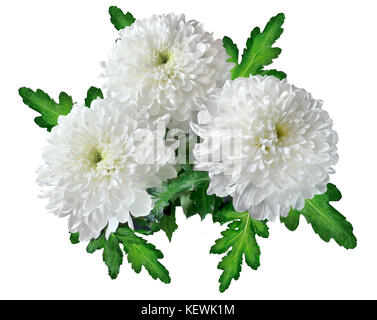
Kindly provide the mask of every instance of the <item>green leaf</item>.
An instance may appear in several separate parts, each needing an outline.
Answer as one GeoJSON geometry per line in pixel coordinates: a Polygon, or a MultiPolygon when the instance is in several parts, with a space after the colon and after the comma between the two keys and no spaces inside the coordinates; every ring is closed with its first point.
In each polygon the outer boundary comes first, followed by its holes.
{"type": "Polygon", "coordinates": [[[79,232],[75,232],[77,233],[70,233],[70,240],[72,244],[78,244],[80,242],[79,239],[79,232]]]}
{"type": "Polygon", "coordinates": [[[197,213],[194,212],[193,214],[191,209],[190,208],[191,206],[193,201],[190,198],[190,192],[180,193],[180,204],[186,217],[188,218],[193,215],[197,213]]]}
{"type": "Polygon", "coordinates": [[[134,231],[141,234],[146,235],[150,235],[161,230],[161,226],[160,225],[156,220],[156,218],[152,212],[148,216],[133,218],[134,227],[134,231]]]}
{"type": "Polygon", "coordinates": [[[132,25],[134,23],[135,19],[131,13],[129,12],[128,11],[125,15],[121,9],[115,6],[111,6],[109,9],[110,18],[111,22],[117,30],[120,30],[132,25]]]}
{"type": "Polygon", "coordinates": [[[212,216],[213,220],[213,222],[218,222],[222,225],[226,223],[240,218],[240,215],[243,215],[243,213],[236,212],[231,202],[227,202],[220,208],[214,212],[212,216]]]}
{"type": "Polygon", "coordinates": [[[285,19],[284,14],[280,13],[279,14],[271,18],[262,33],[258,27],[254,28],[246,44],[242,57],[241,63],[231,70],[233,80],[239,77],[249,77],[250,74],[255,75],[261,73],[264,67],[272,63],[273,59],[277,58],[281,52],[281,49],[276,47],[271,47],[283,32],[282,25],[285,19]]]}
{"type": "Polygon", "coordinates": [[[181,193],[196,190],[200,186],[209,182],[208,172],[194,171],[184,171],[184,172],[177,177],[178,178],[171,179],[163,184],[161,188],[155,188],[149,190],[150,194],[157,200],[154,206],[153,212],[159,220],[163,217],[164,211],[167,207],[177,199],[181,193]]]}
{"type": "Polygon", "coordinates": [[[162,218],[161,217],[160,225],[161,229],[165,232],[169,240],[170,241],[171,241],[173,233],[178,227],[177,223],[176,225],[175,206],[173,205],[172,204],[169,208],[170,213],[168,214],[164,214],[162,218]]]}
{"type": "Polygon", "coordinates": [[[286,227],[291,231],[292,231],[296,230],[299,225],[300,215],[300,213],[296,210],[291,210],[287,217],[280,217],[280,221],[285,224],[286,227]]]}
{"type": "Polygon", "coordinates": [[[259,75],[265,76],[273,76],[281,80],[287,77],[287,76],[284,72],[275,70],[276,69],[273,69],[269,70],[263,70],[259,72],[259,75]]]}
{"type": "Polygon", "coordinates": [[[86,249],[87,252],[89,253],[93,253],[98,250],[103,249],[105,246],[106,240],[104,234],[104,232],[102,232],[100,236],[96,239],[91,239],[86,249]]]}
{"type": "Polygon", "coordinates": [[[357,244],[357,240],[353,233],[353,226],[348,222],[344,216],[339,213],[336,209],[329,204],[330,201],[339,201],[342,197],[340,192],[335,185],[329,183],[327,186],[327,191],[323,194],[317,195],[312,199],[306,200],[304,209],[298,211],[293,209],[288,216],[283,222],[287,225],[288,229],[293,230],[298,227],[298,220],[297,216],[303,215],[307,221],[312,227],[314,231],[318,234],[320,238],[326,242],[330,242],[330,239],[334,239],[338,245],[342,246],[347,249],[351,249],[355,248],[357,244]],[[292,220],[295,222],[286,222],[292,220]]]}
{"type": "Polygon", "coordinates": [[[34,120],[36,124],[43,128],[45,128],[49,131],[58,124],[58,117],[62,115],[67,115],[71,111],[73,104],[72,98],[65,93],[66,92],[61,92],[59,96],[59,103],[57,103],[46,93],[38,88],[35,92],[27,87],[23,87],[19,89],[19,94],[22,98],[24,103],[34,110],[40,113],[43,116],[36,117],[34,120]]]}
{"type": "Polygon", "coordinates": [[[207,214],[213,213],[216,205],[216,195],[207,195],[207,191],[209,184],[208,182],[201,185],[194,191],[192,191],[189,197],[190,201],[188,205],[188,201],[182,206],[185,214],[188,217],[192,216],[196,214],[199,214],[202,220],[204,219],[207,214]]]}
{"type": "Polygon", "coordinates": [[[159,279],[165,283],[170,283],[171,281],[168,270],[157,260],[164,258],[162,252],[158,250],[155,246],[149,243],[145,240],[137,236],[130,228],[126,226],[122,226],[116,231],[115,235],[119,242],[123,243],[124,250],[127,254],[127,258],[132,267],[137,274],[141,271],[142,265],[146,269],[153,279],[159,279]]]}
{"type": "Polygon", "coordinates": [[[134,231],[125,224],[119,227],[116,233],[111,233],[107,240],[105,237],[105,230],[103,230],[100,236],[96,239],[92,239],[89,243],[86,249],[88,253],[92,253],[103,248],[103,260],[107,266],[111,278],[114,279],[118,276],[121,265],[123,261],[123,253],[119,245],[122,244],[125,252],[128,256],[128,260],[131,264],[133,269],[138,273],[141,271],[141,267],[144,266],[154,280],[158,278],[165,283],[169,283],[170,281],[169,273],[166,269],[158,260],[163,258],[163,254],[152,245],[145,240],[137,236],[134,231]]]}
{"type": "Polygon", "coordinates": [[[230,57],[227,61],[227,62],[231,62],[236,64],[237,65],[238,63],[239,51],[236,44],[234,43],[233,43],[232,39],[226,36],[223,39],[223,45],[227,53],[230,57]]]}
{"type": "Polygon", "coordinates": [[[93,86],[89,88],[87,92],[87,96],[85,100],[85,107],[86,105],[89,109],[90,107],[92,102],[98,98],[103,99],[103,94],[101,90],[102,89],[97,88],[93,86]]]}
{"type": "Polygon", "coordinates": [[[116,238],[114,234],[110,234],[108,239],[105,243],[103,253],[103,260],[107,266],[108,268],[109,276],[112,278],[110,279],[114,279],[118,276],[119,272],[121,263],[122,265],[123,259],[123,253],[121,249],[120,248],[118,239],[116,238]]]}
{"type": "Polygon", "coordinates": [[[249,212],[240,213],[234,210],[232,203],[229,202],[216,212],[213,219],[223,224],[229,221],[228,228],[222,232],[222,238],[218,239],[211,248],[210,253],[217,254],[226,254],[218,265],[218,269],[223,270],[219,280],[220,284],[220,292],[224,292],[229,286],[232,280],[238,280],[242,268],[243,256],[248,266],[255,270],[260,266],[260,248],[255,239],[256,235],[266,238],[269,236],[268,228],[265,221],[257,221],[251,218],[249,212]]]}

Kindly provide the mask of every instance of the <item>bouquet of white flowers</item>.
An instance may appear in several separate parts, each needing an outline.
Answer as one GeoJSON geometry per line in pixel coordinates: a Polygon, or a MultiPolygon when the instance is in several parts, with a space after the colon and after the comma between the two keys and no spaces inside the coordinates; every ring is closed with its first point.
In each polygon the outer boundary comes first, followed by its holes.
{"type": "Polygon", "coordinates": [[[158,261],[164,256],[155,246],[145,240],[146,236],[162,230],[170,240],[177,227],[175,216],[177,207],[181,207],[187,218],[197,214],[203,219],[209,213],[214,222],[229,225],[210,249],[210,253],[225,255],[217,267],[223,271],[219,280],[221,293],[228,288],[233,279],[239,279],[243,258],[253,270],[260,266],[260,250],[255,237],[269,237],[267,222],[278,219],[291,231],[297,229],[301,214],[324,242],[332,239],[347,249],[356,248],[352,225],[328,202],[340,200],[341,195],[337,187],[329,182],[329,175],[335,172],[333,167],[338,161],[336,132],[332,128],[332,120],[322,106],[322,101],[316,100],[306,91],[288,83],[284,72],[266,68],[281,53],[281,49],[273,46],[283,31],[284,15],[280,13],[270,19],[263,31],[257,27],[252,30],[241,58],[236,44],[228,37],[216,39],[196,20],[187,21],[184,15],[170,14],[135,20],[132,14],[113,6],[109,10],[111,21],[118,31],[117,39],[103,67],[104,84],[102,89],[91,87],[83,104],[74,102],[70,96],[62,92],[57,103],[40,89],[20,88],[19,93],[25,104],[42,115],[35,118],[35,123],[51,132],[42,156],[44,161],[38,172],[37,180],[44,198],[48,199],[47,210],[60,217],[67,216],[71,243],[89,241],[87,253],[103,250],[103,258],[112,279],[116,279],[125,254],[137,274],[144,267],[152,277],[166,283],[171,281],[168,270],[158,261]]]}

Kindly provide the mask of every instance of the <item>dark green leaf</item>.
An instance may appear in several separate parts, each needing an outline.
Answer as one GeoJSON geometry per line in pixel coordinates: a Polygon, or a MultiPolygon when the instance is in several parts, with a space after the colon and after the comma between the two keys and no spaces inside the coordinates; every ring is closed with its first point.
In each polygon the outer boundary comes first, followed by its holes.
{"type": "Polygon", "coordinates": [[[242,57],[241,63],[232,70],[232,79],[240,77],[249,77],[249,75],[255,75],[261,73],[264,67],[272,63],[273,59],[277,58],[281,52],[281,49],[276,47],[271,47],[283,32],[282,25],[284,21],[284,14],[280,13],[279,14],[271,18],[262,33],[258,27],[254,28],[246,44],[242,57]]]}
{"type": "Polygon", "coordinates": [[[36,117],[34,120],[36,124],[43,128],[46,128],[49,132],[57,123],[58,117],[62,115],[67,115],[71,111],[73,104],[72,98],[65,93],[66,92],[61,92],[59,96],[59,103],[57,103],[46,93],[39,89],[38,88],[35,92],[28,88],[23,87],[19,89],[19,94],[22,98],[24,103],[34,110],[40,113],[43,116],[36,117]]]}
{"type": "Polygon", "coordinates": [[[187,203],[183,206],[185,215],[188,217],[192,216],[196,214],[199,214],[202,220],[204,219],[207,214],[213,213],[215,208],[216,202],[216,195],[207,195],[207,191],[209,184],[208,182],[199,186],[196,190],[191,192],[190,197],[190,205],[187,203]]]}
{"type": "Polygon", "coordinates": [[[102,89],[97,88],[93,86],[88,89],[87,96],[85,100],[85,107],[86,105],[89,109],[90,108],[92,101],[96,100],[98,98],[103,99],[103,94],[101,90],[102,89]]]}
{"type": "Polygon", "coordinates": [[[111,6],[109,9],[110,18],[111,22],[117,30],[120,30],[132,25],[134,23],[135,19],[131,13],[129,12],[128,11],[125,15],[121,9],[115,6],[111,6]]]}
{"type": "Polygon", "coordinates": [[[256,270],[260,264],[260,249],[255,238],[257,235],[267,238],[269,235],[268,228],[265,221],[257,221],[251,218],[249,212],[240,213],[235,211],[231,203],[227,203],[214,214],[214,220],[222,223],[230,222],[227,229],[221,233],[222,237],[215,242],[210,251],[215,254],[226,254],[218,265],[219,269],[223,270],[219,280],[220,284],[220,292],[224,292],[229,286],[232,280],[238,280],[240,275],[243,258],[244,256],[246,262],[251,268],[256,270]]]}
{"type": "Polygon", "coordinates": [[[89,253],[93,253],[98,250],[103,249],[105,246],[106,241],[103,231],[100,236],[96,239],[91,239],[86,249],[87,252],[89,253]]]}
{"type": "Polygon", "coordinates": [[[121,249],[120,248],[118,239],[116,238],[114,234],[110,234],[108,239],[105,243],[105,244],[103,252],[103,261],[104,261],[108,268],[109,276],[110,274],[111,279],[115,279],[117,277],[119,273],[120,267],[123,261],[123,253],[121,249]]]}
{"type": "Polygon", "coordinates": [[[142,265],[146,269],[153,279],[159,279],[165,283],[170,283],[171,279],[167,270],[158,260],[163,258],[162,252],[155,248],[155,246],[149,243],[142,238],[137,236],[130,228],[126,226],[122,226],[116,231],[115,235],[119,242],[123,243],[124,250],[127,254],[127,258],[132,267],[137,274],[141,271],[142,265]]]}
{"type": "Polygon", "coordinates": [[[78,244],[80,242],[79,239],[79,232],[75,233],[70,233],[70,240],[72,244],[78,244]]]}
{"type": "Polygon", "coordinates": [[[151,213],[147,216],[143,217],[133,218],[134,228],[135,232],[145,235],[150,235],[161,230],[161,228],[160,224],[156,221],[156,217],[151,213]]]}
{"type": "Polygon", "coordinates": [[[163,184],[161,188],[150,189],[149,191],[152,196],[157,199],[153,211],[157,218],[161,219],[163,216],[165,208],[175,201],[181,193],[194,190],[203,184],[208,183],[209,179],[207,172],[193,171],[186,171],[179,175],[177,178],[171,179],[163,184]]]}
{"type": "Polygon", "coordinates": [[[223,39],[223,45],[227,53],[230,57],[227,61],[228,62],[232,62],[238,65],[238,61],[239,51],[236,44],[233,43],[232,39],[226,36],[223,39]]]}
{"type": "Polygon", "coordinates": [[[355,248],[357,244],[357,240],[353,233],[353,226],[348,222],[344,216],[339,213],[336,209],[329,204],[330,201],[339,201],[341,198],[341,194],[334,184],[329,183],[327,186],[327,191],[323,194],[317,195],[312,199],[306,200],[304,209],[299,211],[295,210],[291,211],[286,220],[282,221],[287,225],[288,229],[294,230],[297,224],[298,226],[298,220],[297,216],[303,215],[307,221],[323,241],[328,242],[333,239],[341,246],[345,247],[347,249],[351,249],[355,248]],[[286,223],[287,220],[292,222],[286,223]]]}
{"type": "Polygon", "coordinates": [[[300,215],[300,213],[295,210],[291,210],[287,217],[281,217],[280,219],[282,223],[284,223],[287,228],[291,231],[292,231],[296,230],[299,225],[300,215]]]}
{"type": "Polygon", "coordinates": [[[178,227],[178,226],[176,223],[175,211],[175,207],[176,206],[172,205],[168,207],[169,211],[170,211],[169,214],[163,214],[165,215],[161,218],[160,225],[161,229],[165,232],[170,242],[172,238],[172,235],[174,232],[178,227]]]}
{"type": "Polygon", "coordinates": [[[265,76],[273,76],[281,80],[285,78],[286,78],[287,75],[284,72],[275,70],[276,69],[272,69],[270,70],[263,70],[258,73],[260,75],[265,76]]]}

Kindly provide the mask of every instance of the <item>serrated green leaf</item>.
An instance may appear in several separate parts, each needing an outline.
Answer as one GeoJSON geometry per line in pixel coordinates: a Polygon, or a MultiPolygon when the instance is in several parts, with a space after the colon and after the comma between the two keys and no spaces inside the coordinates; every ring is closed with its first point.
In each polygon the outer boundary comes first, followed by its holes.
{"type": "Polygon", "coordinates": [[[166,234],[169,240],[170,241],[171,241],[173,233],[178,227],[178,225],[176,223],[175,208],[177,208],[173,205],[169,206],[169,214],[164,214],[164,215],[161,219],[160,224],[159,224],[161,228],[166,234]]]}
{"type": "Polygon", "coordinates": [[[65,93],[66,92],[61,92],[59,96],[59,103],[57,103],[46,93],[38,88],[35,92],[27,87],[23,87],[19,89],[19,94],[22,98],[24,103],[34,110],[40,113],[43,116],[36,117],[34,120],[36,124],[43,128],[45,128],[49,131],[58,124],[58,117],[62,115],[67,115],[71,111],[73,104],[72,98],[65,93]]]}
{"type": "Polygon", "coordinates": [[[93,253],[98,250],[103,249],[105,246],[106,241],[103,231],[100,236],[96,239],[91,239],[86,249],[87,252],[89,253],[93,253]]]}
{"type": "MultiPolygon", "coordinates": [[[[327,186],[327,191],[323,194],[317,195],[312,199],[307,199],[305,202],[305,208],[299,211],[293,210],[289,213],[288,220],[297,219],[297,226],[298,224],[298,219],[291,216],[303,215],[307,221],[323,241],[328,242],[333,239],[341,246],[347,249],[351,249],[355,248],[357,244],[357,240],[353,233],[353,226],[348,222],[344,216],[339,213],[336,209],[329,204],[330,201],[339,201],[341,198],[341,194],[334,184],[329,183],[327,186]]],[[[289,223],[287,227],[291,227],[294,231],[295,222],[292,227],[289,223]]],[[[286,220],[282,221],[287,225],[286,220]]]]}
{"type": "Polygon", "coordinates": [[[142,238],[137,236],[131,229],[126,226],[122,226],[117,231],[115,235],[118,241],[122,243],[124,247],[124,251],[126,252],[128,261],[131,265],[135,272],[138,273],[141,271],[142,265],[146,269],[153,279],[159,279],[165,283],[170,283],[171,281],[168,270],[158,261],[163,258],[162,252],[158,250],[155,246],[149,243],[142,238]]]}
{"type": "Polygon", "coordinates": [[[232,202],[226,202],[220,209],[215,211],[212,216],[213,220],[213,222],[218,222],[222,225],[227,222],[233,221],[234,220],[239,219],[245,214],[235,211],[232,202]]]}
{"type": "Polygon", "coordinates": [[[230,57],[227,61],[227,62],[231,62],[236,64],[237,66],[238,64],[239,51],[237,45],[234,43],[233,43],[232,39],[226,36],[223,39],[223,47],[225,48],[226,52],[230,57]]]}
{"type": "Polygon", "coordinates": [[[96,87],[93,86],[89,88],[87,92],[87,96],[85,99],[85,107],[86,105],[89,109],[90,107],[92,102],[98,98],[103,99],[103,95],[102,90],[96,87]]]}
{"type": "Polygon", "coordinates": [[[79,239],[79,232],[75,233],[70,233],[70,240],[72,244],[78,244],[80,242],[79,239]]]}
{"type": "Polygon", "coordinates": [[[52,127],[49,124],[49,123],[44,120],[43,116],[39,116],[35,118],[34,117],[34,121],[39,127],[43,128],[47,128],[50,131],[52,127]]]}
{"type": "Polygon", "coordinates": [[[281,52],[281,49],[276,47],[271,47],[283,32],[282,25],[285,19],[284,14],[280,13],[279,14],[271,18],[262,33],[258,27],[254,28],[246,44],[242,57],[241,63],[232,70],[232,79],[235,79],[239,77],[249,77],[249,75],[255,75],[260,73],[264,67],[272,63],[273,59],[277,58],[281,52]]]}
{"type": "Polygon", "coordinates": [[[218,210],[214,216],[214,220],[222,223],[230,222],[227,229],[221,233],[223,238],[218,239],[211,248],[210,253],[219,254],[227,253],[219,263],[218,268],[223,270],[219,280],[220,284],[220,292],[224,292],[229,286],[232,280],[238,280],[241,273],[243,257],[248,265],[255,270],[260,266],[260,249],[254,236],[259,235],[263,237],[269,237],[268,229],[266,221],[257,221],[251,218],[250,214],[247,212],[242,213],[235,211],[231,203],[227,203],[224,207],[218,210]]]}
{"type": "Polygon", "coordinates": [[[194,190],[203,184],[208,183],[209,179],[208,172],[194,171],[185,171],[176,178],[171,179],[163,184],[161,188],[155,188],[149,190],[150,194],[157,200],[154,206],[153,211],[157,218],[161,219],[163,216],[165,208],[175,201],[180,195],[180,194],[185,192],[194,190]]]}
{"type": "Polygon", "coordinates": [[[269,70],[265,70],[259,71],[259,73],[257,74],[264,76],[273,76],[281,80],[287,77],[287,76],[284,72],[273,69],[269,70]]]}
{"type": "Polygon", "coordinates": [[[191,192],[190,197],[191,202],[189,206],[186,205],[186,210],[183,210],[187,217],[193,216],[194,214],[199,214],[202,220],[204,219],[207,214],[213,213],[215,208],[216,202],[216,195],[207,195],[207,190],[210,183],[204,183],[198,187],[195,191],[191,192]]]}
{"type": "Polygon", "coordinates": [[[132,25],[134,23],[135,19],[131,13],[129,12],[128,11],[125,15],[121,9],[115,6],[111,6],[109,9],[110,18],[111,22],[117,30],[120,30],[132,25]]]}
{"type": "Polygon", "coordinates": [[[103,261],[104,261],[108,268],[108,272],[111,279],[115,279],[118,275],[119,273],[120,267],[123,261],[123,253],[119,245],[119,242],[117,238],[114,234],[110,234],[108,239],[105,243],[103,253],[103,261]]]}

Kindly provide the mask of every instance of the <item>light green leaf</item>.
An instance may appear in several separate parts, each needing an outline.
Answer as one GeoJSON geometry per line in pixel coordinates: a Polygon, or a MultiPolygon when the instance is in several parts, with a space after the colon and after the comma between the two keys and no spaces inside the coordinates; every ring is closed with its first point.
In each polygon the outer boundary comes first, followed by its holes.
{"type": "Polygon", "coordinates": [[[193,202],[190,198],[191,193],[190,192],[180,193],[180,204],[183,210],[183,211],[187,218],[191,217],[193,215],[197,213],[191,211],[190,209],[193,202]]]}
{"type": "Polygon", "coordinates": [[[217,267],[223,271],[219,279],[220,285],[220,292],[224,292],[229,286],[232,280],[238,280],[240,275],[243,258],[244,257],[246,262],[252,269],[256,270],[260,264],[260,249],[254,236],[258,235],[267,238],[269,235],[268,228],[265,221],[257,221],[251,218],[249,212],[240,213],[235,211],[231,203],[227,203],[214,214],[214,221],[218,221],[222,224],[228,222],[228,229],[222,232],[222,238],[218,239],[212,247],[210,252],[216,254],[222,254],[227,253],[217,267]]]}
{"type": "Polygon", "coordinates": [[[357,244],[357,240],[353,233],[353,226],[348,222],[344,216],[339,213],[336,209],[329,204],[330,201],[339,201],[341,198],[341,194],[334,184],[329,183],[327,186],[327,191],[323,194],[317,195],[312,199],[306,200],[304,209],[299,211],[295,210],[292,210],[286,219],[282,219],[288,229],[293,230],[298,227],[298,217],[300,214],[304,216],[307,221],[323,241],[328,242],[333,239],[341,246],[347,249],[351,249],[355,248],[357,244]]]}
{"type": "Polygon", "coordinates": [[[111,22],[117,30],[120,30],[132,25],[134,23],[135,19],[131,13],[129,12],[128,11],[125,15],[121,9],[115,6],[111,6],[109,9],[110,18],[111,22]]]}
{"type": "Polygon", "coordinates": [[[124,251],[126,252],[128,261],[131,265],[135,272],[138,273],[141,271],[142,265],[146,269],[153,279],[159,279],[165,283],[170,283],[171,281],[168,270],[157,260],[164,258],[162,252],[155,248],[155,246],[149,243],[145,240],[137,236],[130,228],[126,226],[122,226],[117,231],[115,235],[118,241],[122,243],[124,247],[124,251]]]}
{"type": "Polygon", "coordinates": [[[98,98],[103,99],[103,94],[101,90],[102,89],[97,88],[93,86],[89,88],[87,92],[87,96],[85,100],[85,107],[86,105],[89,109],[90,107],[92,102],[98,98]]]}
{"type": "Polygon", "coordinates": [[[108,239],[105,243],[103,253],[103,260],[107,266],[108,268],[108,272],[111,279],[115,279],[118,275],[119,273],[120,267],[123,261],[123,253],[121,249],[120,248],[118,239],[116,238],[114,234],[110,234],[108,239]]]}
{"type": "Polygon", "coordinates": [[[65,93],[66,92],[61,92],[59,96],[59,103],[57,103],[46,93],[38,88],[35,92],[27,87],[23,87],[19,89],[19,94],[22,98],[24,103],[34,110],[40,113],[43,116],[36,117],[34,120],[37,125],[50,131],[53,127],[57,125],[58,117],[62,115],[67,115],[71,111],[73,104],[72,98],[65,93]]]}
{"type": "Polygon", "coordinates": [[[255,75],[261,73],[264,67],[272,63],[273,59],[277,58],[281,52],[281,49],[276,47],[271,47],[283,32],[282,25],[285,19],[284,14],[280,13],[279,14],[271,18],[262,33],[258,27],[254,28],[246,44],[242,57],[241,63],[232,70],[232,79],[235,79],[239,77],[249,77],[249,75],[255,75]]]}

